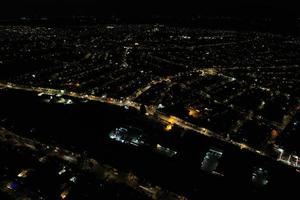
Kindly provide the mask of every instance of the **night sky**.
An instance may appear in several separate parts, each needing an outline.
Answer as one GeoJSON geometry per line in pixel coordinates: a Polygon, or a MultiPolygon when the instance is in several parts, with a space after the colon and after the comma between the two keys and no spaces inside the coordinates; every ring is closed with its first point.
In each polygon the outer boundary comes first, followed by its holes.
{"type": "Polygon", "coordinates": [[[298,7],[295,2],[288,0],[278,2],[278,1],[265,0],[261,1],[257,0],[222,0],[211,0],[207,1],[199,0],[196,1],[186,0],[173,1],[169,0],[142,0],[138,1],[128,0],[109,0],[105,1],[101,0],[13,0],[1,1],[0,12],[1,10],[1,17],[28,16],[36,16],[40,15],[44,16],[69,15],[90,15],[99,16],[115,14],[141,16],[158,14],[156,15],[174,15],[178,16],[183,15],[190,15],[229,16],[274,17],[299,17],[298,7]]]}

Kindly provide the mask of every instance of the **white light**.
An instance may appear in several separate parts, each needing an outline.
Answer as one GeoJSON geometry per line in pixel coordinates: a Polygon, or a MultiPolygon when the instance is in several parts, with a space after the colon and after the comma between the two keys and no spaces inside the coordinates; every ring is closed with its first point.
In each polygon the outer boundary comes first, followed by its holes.
{"type": "Polygon", "coordinates": [[[69,180],[74,183],[76,182],[76,177],[74,176],[69,179],[69,180]]]}
{"type": "Polygon", "coordinates": [[[66,172],[65,167],[62,167],[64,168],[57,173],[60,175],[61,175],[66,172]]]}

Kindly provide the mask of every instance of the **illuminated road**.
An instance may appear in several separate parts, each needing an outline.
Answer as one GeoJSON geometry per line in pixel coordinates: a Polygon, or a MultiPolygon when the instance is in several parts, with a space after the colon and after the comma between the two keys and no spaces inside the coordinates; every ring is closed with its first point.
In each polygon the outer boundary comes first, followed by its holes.
{"type": "Polygon", "coordinates": [[[144,87],[139,89],[132,95],[126,98],[129,100],[134,100],[136,99],[145,92],[155,85],[156,85],[165,81],[168,82],[172,81],[171,80],[170,78],[172,77],[168,77],[166,78],[162,78],[158,80],[154,80],[149,83],[144,87]]]}
{"type": "Polygon", "coordinates": [[[227,139],[208,129],[203,127],[199,127],[193,124],[183,120],[179,118],[174,116],[170,116],[165,114],[158,111],[156,111],[156,114],[162,123],[167,124],[174,124],[181,127],[182,128],[187,130],[191,130],[206,136],[209,137],[216,138],[214,139],[220,140],[224,142],[229,143],[233,145],[237,146],[241,149],[246,149],[250,151],[260,155],[267,156],[262,152],[254,149],[250,147],[245,144],[236,142],[231,140],[227,140],[227,139]]]}
{"type": "MultiPolygon", "coordinates": [[[[147,116],[156,120],[165,125],[171,124],[176,125],[184,129],[194,131],[200,134],[205,136],[214,138],[220,141],[225,142],[238,147],[252,152],[259,155],[264,156],[269,156],[262,152],[257,150],[250,147],[245,144],[233,141],[229,139],[223,137],[212,131],[207,129],[208,128],[199,127],[193,124],[181,119],[177,117],[168,115],[157,110],[155,106],[146,106],[147,116]]],[[[45,94],[48,95],[64,95],[62,96],[77,98],[87,100],[96,101],[113,105],[118,106],[125,107],[125,106],[133,108],[140,110],[141,104],[135,102],[130,100],[120,100],[112,98],[106,97],[99,97],[97,96],[78,93],[65,91],[65,90],[52,89],[48,88],[23,86],[11,83],[0,83],[0,88],[11,88],[11,89],[27,91],[45,94]]]]}
{"type": "MultiPolygon", "coordinates": [[[[171,83],[174,78],[181,76],[181,73],[177,73],[177,74],[171,76],[163,77],[162,77],[157,80],[153,80],[150,82],[145,86],[136,90],[132,95],[126,98],[128,100],[133,101],[150,89],[154,86],[156,85],[164,82],[171,83]]],[[[217,71],[212,68],[206,68],[202,69],[198,69],[185,72],[186,74],[193,73],[199,73],[200,76],[212,75],[216,75],[217,73],[217,71]]],[[[229,78],[232,82],[232,78],[224,75],[220,75],[227,78],[229,78]]]]}

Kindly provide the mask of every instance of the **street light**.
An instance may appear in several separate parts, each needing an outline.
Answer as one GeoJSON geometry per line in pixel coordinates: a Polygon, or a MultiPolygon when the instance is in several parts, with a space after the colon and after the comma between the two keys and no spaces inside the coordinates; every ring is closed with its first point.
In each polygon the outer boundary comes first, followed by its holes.
{"type": "Polygon", "coordinates": [[[280,152],[280,154],[278,160],[281,160],[284,150],[280,148],[279,148],[276,150],[280,152]]]}

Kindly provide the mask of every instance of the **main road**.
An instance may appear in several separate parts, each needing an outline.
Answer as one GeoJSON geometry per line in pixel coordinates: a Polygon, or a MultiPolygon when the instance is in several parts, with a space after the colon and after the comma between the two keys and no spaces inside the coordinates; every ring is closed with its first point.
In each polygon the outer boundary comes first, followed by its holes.
{"type": "MultiPolygon", "coordinates": [[[[171,124],[176,125],[186,130],[190,130],[198,133],[207,137],[215,138],[216,140],[231,144],[238,147],[238,148],[247,150],[261,156],[268,156],[263,152],[250,147],[246,144],[237,142],[226,138],[204,127],[200,127],[196,125],[174,116],[169,115],[157,110],[156,107],[157,106],[150,105],[146,106],[146,114],[148,117],[160,122],[162,124],[167,125],[171,124]]],[[[121,100],[113,98],[107,97],[103,97],[80,93],[56,89],[46,88],[41,87],[27,86],[6,82],[0,82],[0,89],[10,89],[26,91],[53,96],[62,95],[65,97],[69,97],[99,102],[122,107],[130,107],[135,109],[139,111],[142,104],[129,100],[121,100]]]]}

